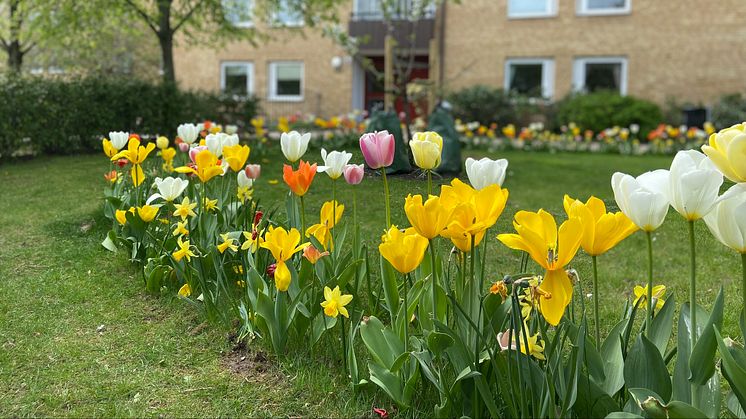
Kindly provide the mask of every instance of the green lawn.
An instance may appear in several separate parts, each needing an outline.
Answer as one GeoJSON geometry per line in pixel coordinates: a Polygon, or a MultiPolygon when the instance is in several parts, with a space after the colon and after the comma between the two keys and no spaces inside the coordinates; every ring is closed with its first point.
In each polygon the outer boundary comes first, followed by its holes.
{"type": "MultiPolygon", "coordinates": [[[[103,155],[43,158],[28,162],[0,166],[0,357],[0,413],[4,416],[142,416],[146,415],[193,416],[369,416],[372,406],[391,408],[386,398],[373,390],[354,395],[332,355],[309,359],[306,349],[295,349],[279,359],[267,353],[261,343],[251,343],[248,352],[234,352],[227,330],[204,322],[191,307],[176,298],[148,296],[124,254],[112,254],[99,246],[110,223],[102,215],[103,172],[109,167],[103,155]]],[[[669,165],[671,158],[507,152],[510,167],[505,186],[511,190],[508,207],[489,237],[489,258],[496,279],[517,269],[519,256],[493,239],[497,232],[512,232],[511,219],[516,210],[544,208],[561,217],[563,193],[585,200],[591,193],[611,203],[610,174],[618,170],[634,174],[669,165]]],[[[697,227],[699,266],[698,301],[709,308],[721,284],[727,288],[725,334],[736,333],[740,270],[739,258],[712,238],[703,223],[697,227]]],[[[599,260],[604,331],[620,317],[621,304],[635,284],[644,282],[646,258],[644,235],[637,233],[599,260]]],[[[685,222],[673,210],[662,228],[655,233],[656,281],[667,285],[679,304],[687,298],[688,254],[685,222]]],[[[385,223],[381,180],[367,176],[358,190],[358,218],[365,221],[363,233],[369,243],[376,243],[385,223]]],[[[287,189],[282,182],[279,158],[265,162],[255,195],[267,206],[280,205],[287,189]],[[270,185],[270,179],[280,179],[279,185],[270,185]]],[[[392,180],[393,220],[406,226],[402,205],[407,192],[423,192],[425,182],[408,177],[392,180]]],[[[309,221],[314,221],[323,200],[331,199],[330,180],[321,173],[313,185],[308,202],[309,221]]],[[[582,254],[572,264],[579,272],[585,290],[590,290],[590,259],[582,254]]],[[[341,182],[338,195],[351,211],[351,188],[341,182]]],[[[316,149],[305,157],[320,160],[316,149]]],[[[422,406],[426,415],[431,406],[422,406]]]]}

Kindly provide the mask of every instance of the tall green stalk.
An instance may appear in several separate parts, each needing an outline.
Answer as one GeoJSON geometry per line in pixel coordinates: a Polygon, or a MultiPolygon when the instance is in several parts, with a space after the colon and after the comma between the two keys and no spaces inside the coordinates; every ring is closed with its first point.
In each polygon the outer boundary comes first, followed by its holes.
{"type": "Polygon", "coordinates": [[[384,166],[381,170],[383,180],[384,188],[385,201],[386,213],[386,222],[387,222],[385,230],[389,229],[391,225],[391,218],[389,190],[386,173],[386,169],[384,166]]]}
{"type": "Polygon", "coordinates": [[[596,342],[597,348],[600,348],[601,340],[600,341],[599,308],[599,300],[598,279],[597,258],[596,254],[592,256],[593,274],[593,292],[594,300],[595,332],[596,342]]]}
{"type": "Polygon", "coordinates": [[[742,261],[742,271],[743,275],[742,282],[742,306],[746,308],[746,253],[742,253],[741,255],[742,261]]]}
{"type": "Polygon", "coordinates": [[[428,199],[431,194],[432,196],[432,172],[431,170],[427,170],[427,187],[428,199]]]}
{"type": "Polygon", "coordinates": [[[653,281],[653,259],[652,238],[652,234],[649,230],[646,233],[648,249],[648,277],[647,298],[646,335],[650,338],[651,332],[653,313],[652,295],[653,281]]]}
{"type": "Polygon", "coordinates": [[[409,274],[406,274],[404,278],[403,285],[403,292],[404,314],[403,312],[404,318],[404,343],[405,353],[408,349],[408,327],[409,323],[408,308],[408,280],[409,274]]]}
{"type": "MultiPolygon", "coordinates": [[[[694,220],[688,221],[689,230],[690,252],[690,294],[689,298],[690,306],[690,319],[691,323],[690,338],[690,353],[693,353],[697,340],[696,302],[696,251],[694,225],[694,220]]],[[[691,400],[694,407],[699,408],[699,392],[700,386],[695,383],[691,383],[691,400]]]]}
{"type": "Polygon", "coordinates": [[[302,227],[301,233],[302,238],[305,234],[306,229],[305,214],[305,206],[303,197],[301,194],[300,198],[301,208],[301,229],[302,227]]]}
{"type": "Polygon", "coordinates": [[[429,244],[431,255],[432,282],[432,307],[433,319],[436,320],[438,319],[437,312],[437,285],[438,283],[436,275],[436,255],[434,247],[434,239],[429,239],[429,244]]]}

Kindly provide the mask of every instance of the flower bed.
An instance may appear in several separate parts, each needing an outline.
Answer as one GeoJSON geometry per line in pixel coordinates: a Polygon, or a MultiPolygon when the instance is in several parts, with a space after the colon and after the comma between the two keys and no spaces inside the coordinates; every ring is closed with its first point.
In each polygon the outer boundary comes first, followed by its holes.
{"type": "MultiPolygon", "coordinates": [[[[672,336],[677,301],[665,297],[665,286],[653,283],[654,249],[651,233],[662,225],[671,206],[693,226],[703,220],[717,239],[742,255],[744,266],[744,296],[730,296],[726,304],[744,304],[746,296],[746,126],[741,124],[712,135],[702,151],[678,151],[670,169],[645,173],[637,178],[616,172],[610,181],[620,212],[608,211],[603,202],[593,196],[584,201],[565,196],[566,219],[558,220],[547,211],[519,211],[513,219],[514,231],[499,232],[496,240],[523,253],[521,266],[499,281],[488,281],[486,243],[510,196],[503,187],[508,161],[466,159],[467,184],[458,178],[434,191],[428,174],[439,166],[443,140],[434,132],[416,133],[409,143],[416,164],[427,173],[427,196],[409,195],[402,206],[411,227],[392,226],[386,170],[394,158],[395,139],[386,132],[365,133],[357,140],[368,168],[380,172],[387,216],[381,237],[361,237],[355,192],[363,177],[363,164],[351,164],[352,153],[323,150],[318,164],[302,160],[312,135],[292,132],[279,136],[284,157],[283,180],[289,189],[283,212],[261,205],[262,190],[253,188],[262,167],[248,163],[252,151],[234,134],[223,133],[217,126],[182,124],[174,148],[165,137],[147,145],[126,133],[111,133],[102,146],[112,165],[107,181],[105,212],[114,226],[103,243],[110,250],[123,249],[140,268],[147,291],[175,293],[216,321],[239,321],[241,339],[264,339],[278,354],[333,344],[340,364],[356,388],[378,387],[401,409],[409,408],[417,394],[437,394],[432,413],[438,416],[631,416],[712,417],[721,414],[721,377],[731,384],[726,406],[737,417],[746,403],[746,352],[741,345],[720,336],[726,295],[722,290],[710,310],[688,303],[680,305],[677,334],[672,336]],[[597,280],[594,276],[593,306],[585,316],[572,265],[579,249],[592,256],[594,270],[607,251],[632,234],[647,234],[649,248],[648,283],[635,289],[636,300],[619,306],[622,316],[603,342],[599,328],[597,280]],[[316,215],[306,212],[305,200],[320,172],[332,178],[331,198],[316,215]],[[735,183],[720,195],[724,177],[735,183]],[[530,272],[529,258],[542,269],[530,272]]],[[[690,230],[692,272],[689,301],[697,295],[694,228],[690,230]]],[[[739,329],[746,336],[746,311],[739,329]]]]}

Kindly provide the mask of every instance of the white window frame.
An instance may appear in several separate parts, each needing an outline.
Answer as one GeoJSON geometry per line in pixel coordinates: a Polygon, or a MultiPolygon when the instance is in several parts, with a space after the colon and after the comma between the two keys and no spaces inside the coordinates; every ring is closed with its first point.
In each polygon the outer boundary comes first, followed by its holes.
{"type": "Polygon", "coordinates": [[[503,85],[506,92],[510,91],[510,69],[511,65],[536,64],[540,64],[542,68],[541,98],[552,99],[554,95],[554,74],[555,70],[554,59],[548,58],[509,58],[505,60],[504,71],[504,81],[503,85]]]}
{"type": "MultiPolygon", "coordinates": [[[[240,28],[250,28],[254,27],[253,16],[254,0],[247,0],[248,6],[248,20],[236,22],[230,22],[233,27],[240,28]]],[[[225,8],[225,3],[221,2],[222,7],[225,8]]]]}
{"type": "MultiPolygon", "coordinates": [[[[281,21],[278,17],[279,13],[278,11],[273,11],[271,15],[271,23],[273,27],[277,27],[282,28],[282,27],[293,28],[301,27],[305,25],[304,19],[302,15],[298,17],[298,19],[294,21],[289,22],[285,22],[281,21]]],[[[282,6],[282,3],[286,3],[286,0],[279,0],[278,5],[282,6]]]]}
{"type": "Polygon", "coordinates": [[[619,15],[623,15],[630,14],[632,5],[631,4],[632,0],[625,0],[625,6],[622,8],[613,8],[593,9],[588,7],[588,0],[576,0],[576,11],[577,15],[586,16],[598,16],[619,15]]]}
{"type": "Polygon", "coordinates": [[[543,18],[556,17],[558,14],[558,7],[557,0],[544,0],[548,6],[548,12],[533,12],[521,13],[511,12],[510,4],[510,0],[507,0],[507,15],[508,19],[522,19],[543,18]]]}
{"type": "Polygon", "coordinates": [[[222,61],[220,64],[220,88],[221,92],[225,92],[226,82],[226,67],[231,66],[244,65],[247,69],[247,96],[252,96],[254,93],[254,69],[253,62],[249,61],[222,61]]]}
{"type": "Polygon", "coordinates": [[[304,100],[305,76],[305,66],[303,61],[272,61],[268,63],[268,100],[275,102],[300,102],[304,100]],[[300,76],[300,95],[278,95],[276,91],[276,85],[277,79],[276,70],[278,64],[299,64],[301,68],[300,76]]]}
{"type": "Polygon", "coordinates": [[[585,90],[586,66],[588,64],[621,64],[621,68],[619,92],[623,96],[627,94],[628,76],[628,61],[627,57],[619,56],[605,56],[601,57],[581,57],[575,58],[573,65],[573,89],[580,92],[585,90]]]}

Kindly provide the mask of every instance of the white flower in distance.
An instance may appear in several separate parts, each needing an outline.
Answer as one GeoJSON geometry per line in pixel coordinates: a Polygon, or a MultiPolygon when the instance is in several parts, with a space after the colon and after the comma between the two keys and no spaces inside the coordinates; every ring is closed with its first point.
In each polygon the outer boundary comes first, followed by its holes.
{"type": "Polygon", "coordinates": [[[307,150],[311,136],[310,132],[302,135],[296,131],[291,131],[290,133],[281,133],[281,148],[284,155],[289,162],[293,163],[299,160],[304,155],[307,150]]]}
{"type": "Polygon", "coordinates": [[[128,143],[129,137],[129,133],[120,131],[113,131],[109,133],[109,139],[112,145],[118,150],[122,149],[128,143]]]}
{"type": "Polygon", "coordinates": [[[194,124],[188,123],[178,125],[177,130],[178,137],[187,144],[191,144],[195,142],[199,135],[200,130],[198,126],[194,124]]]}
{"type": "Polygon", "coordinates": [[[223,133],[218,133],[214,134],[208,134],[205,139],[205,143],[209,151],[210,151],[219,158],[222,156],[222,150],[226,140],[227,135],[223,133]]]}
{"type": "Polygon", "coordinates": [[[471,158],[467,158],[465,162],[466,171],[471,184],[475,189],[480,190],[488,186],[495,184],[502,186],[505,178],[508,165],[508,161],[504,159],[493,160],[486,157],[479,160],[471,158]]]}
{"type": "Polygon", "coordinates": [[[225,133],[229,135],[232,135],[237,133],[238,129],[238,126],[229,124],[225,126],[225,133]]]}
{"type": "Polygon", "coordinates": [[[169,202],[173,201],[182,194],[189,184],[189,181],[180,178],[166,177],[165,179],[157,178],[154,181],[154,186],[158,189],[158,193],[154,194],[148,198],[146,203],[148,204],[156,199],[161,198],[169,202]]]}
{"type": "Polygon", "coordinates": [[[331,179],[337,179],[343,175],[345,167],[353,155],[347,152],[334,151],[328,152],[322,148],[321,155],[325,165],[317,167],[317,172],[326,172],[331,179]]]}
{"type": "Polygon", "coordinates": [[[746,254],[746,183],[734,185],[725,193],[721,197],[711,212],[704,216],[704,220],[712,233],[720,242],[742,254],[746,254]]]}
{"type": "Polygon", "coordinates": [[[664,222],[669,206],[669,201],[666,195],[659,192],[660,188],[659,184],[665,184],[668,175],[666,170],[658,170],[645,173],[635,178],[627,174],[616,172],[612,177],[612,187],[616,203],[622,212],[639,228],[647,232],[655,231],[664,222]]]}
{"type": "Polygon", "coordinates": [[[245,187],[251,188],[253,185],[253,180],[247,176],[245,170],[242,170],[238,172],[237,177],[237,181],[238,187],[243,188],[247,188],[245,187]]]}
{"type": "Polygon", "coordinates": [[[655,171],[657,178],[651,185],[656,191],[665,195],[673,208],[689,221],[698,220],[711,211],[717,200],[720,187],[723,182],[723,176],[712,162],[701,152],[694,150],[678,151],[673,161],[669,171],[663,170],[655,171]]]}

